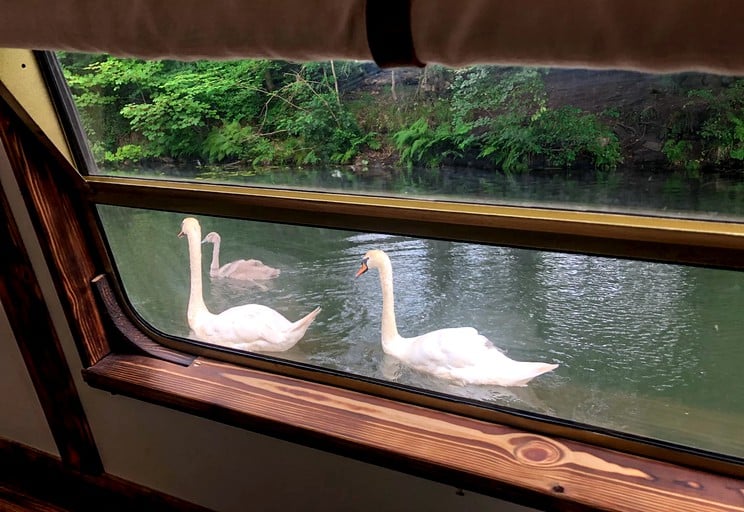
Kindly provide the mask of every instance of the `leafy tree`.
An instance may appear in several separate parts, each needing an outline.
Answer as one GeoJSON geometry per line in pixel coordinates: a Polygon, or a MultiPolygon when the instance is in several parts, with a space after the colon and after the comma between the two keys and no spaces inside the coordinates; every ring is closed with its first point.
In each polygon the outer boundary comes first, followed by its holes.
{"type": "Polygon", "coordinates": [[[102,162],[106,152],[116,151],[118,147],[131,141],[126,138],[130,133],[129,123],[120,113],[123,107],[132,102],[147,101],[151,92],[146,84],[151,83],[161,70],[162,66],[161,62],[125,61],[106,56],[61,52],[60,59],[66,79],[74,96],[89,140],[93,141],[92,149],[97,161],[102,162]]]}
{"type": "Polygon", "coordinates": [[[507,173],[526,170],[534,158],[542,156],[549,165],[569,167],[581,158],[589,160],[598,168],[614,168],[621,159],[618,138],[592,114],[570,107],[563,107],[555,110],[547,108],[548,100],[543,78],[546,71],[534,68],[501,68],[478,66],[456,71],[450,87],[451,99],[451,114],[447,125],[432,126],[424,119],[420,119],[396,133],[393,138],[405,164],[438,165],[446,157],[459,155],[471,159],[479,159],[501,168],[507,173]]]}
{"type": "Polygon", "coordinates": [[[312,165],[325,162],[347,163],[356,155],[362,146],[370,144],[374,145],[374,134],[363,134],[354,116],[340,100],[336,88],[335,79],[330,79],[324,64],[312,63],[304,65],[294,73],[286,75],[290,78],[284,86],[273,94],[274,108],[268,122],[272,122],[276,132],[285,136],[286,159],[296,163],[312,165]]]}
{"type": "Polygon", "coordinates": [[[714,96],[709,90],[695,90],[690,92],[690,96],[696,96],[707,100],[709,107],[709,117],[703,122],[700,133],[704,142],[703,150],[703,157],[717,164],[729,160],[744,161],[744,80],[740,79],[714,96]]]}
{"type": "Polygon", "coordinates": [[[668,133],[663,148],[664,153],[671,164],[697,174],[703,167],[720,166],[740,167],[740,163],[744,158],[744,80],[738,79],[726,87],[718,88],[692,89],[687,92],[688,101],[684,104],[682,110],[669,122],[668,133]]]}
{"type": "Polygon", "coordinates": [[[350,161],[365,144],[374,143],[373,136],[362,134],[354,117],[341,101],[338,85],[338,75],[351,72],[351,67],[342,66],[337,75],[335,66],[329,76],[326,67],[331,63],[303,65],[264,60],[175,62],[171,61],[148,61],[68,53],[59,55],[90,139],[94,142],[94,154],[100,164],[141,161],[156,158],[220,162],[228,160],[242,160],[258,165],[309,164],[350,161]]]}
{"type": "Polygon", "coordinates": [[[577,108],[568,106],[564,106],[557,109],[545,109],[534,122],[534,134],[539,148],[537,153],[545,156],[549,164],[561,167],[569,167],[582,157],[591,161],[596,168],[603,169],[612,169],[621,161],[620,147],[616,135],[599,121],[595,115],[584,112],[577,108]]]}

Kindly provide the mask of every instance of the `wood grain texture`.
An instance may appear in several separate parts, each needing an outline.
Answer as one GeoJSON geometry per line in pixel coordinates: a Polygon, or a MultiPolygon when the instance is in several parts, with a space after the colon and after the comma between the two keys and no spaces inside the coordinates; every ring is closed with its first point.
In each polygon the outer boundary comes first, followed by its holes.
{"type": "Polygon", "coordinates": [[[109,342],[113,345],[111,338],[118,334],[117,339],[123,344],[132,345],[141,352],[174,363],[187,366],[193,362],[196,356],[177,351],[164,346],[154,341],[143,333],[139,328],[134,325],[121,308],[107,277],[102,274],[93,279],[92,283],[101,306],[107,313],[106,321],[110,322],[109,337],[109,342]]]}
{"type": "Polygon", "coordinates": [[[90,475],[72,471],[54,457],[29,447],[0,438],[0,510],[18,511],[59,512],[68,511],[143,512],[211,512],[205,508],[108,474],[90,475]]]}
{"type": "Polygon", "coordinates": [[[744,511],[744,481],[711,474],[573,441],[546,437],[495,424],[359,393],[199,358],[188,368],[141,356],[112,356],[107,357],[85,372],[84,378],[94,386],[162,404],[268,434],[333,451],[472,490],[550,510],[593,510],[683,512],[722,511],[744,511]]]}
{"type": "Polygon", "coordinates": [[[25,494],[13,488],[0,484],[0,511],[7,512],[71,512],[69,510],[25,494]]]}
{"type": "Polygon", "coordinates": [[[102,465],[91,431],[43,295],[13,216],[4,190],[0,190],[0,239],[5,247],[0,252],[0,298],[57,446],[64,462],[73,468],[88,472],[101,472],[102,465]]]}
{"type": "Polygon", "coordinates": [[[92,218],[88,203],[78,198],[84,197],[84,183],[61,155],[55,154],[30,131],[25,126],[5,102],[0,99],[0,139],[3,143],[33,223],[77,345],[84,366],[89,366],[110,352],[102,322],[90,284],[91,280],[104,270],[102,262],[94,260],[94,253],[89,249],[96,246],[91,229],[82,222],[92,218]]]}

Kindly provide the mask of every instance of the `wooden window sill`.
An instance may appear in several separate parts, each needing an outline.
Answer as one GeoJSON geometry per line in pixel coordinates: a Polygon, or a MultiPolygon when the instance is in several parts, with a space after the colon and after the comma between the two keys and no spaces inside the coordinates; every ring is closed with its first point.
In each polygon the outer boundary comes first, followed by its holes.
{"type": "Polygon", "coordinates": [[[93,387],[159,404],[290,441],[334,452],[438,481],[542,509],[581,510],[744,511],[744,481],[708,473],[569,440],[542,436],[505,426],[321,384],[198,357],[189,367],[145,356],[111,354],[83,372],[84,378],[93,387]]]}

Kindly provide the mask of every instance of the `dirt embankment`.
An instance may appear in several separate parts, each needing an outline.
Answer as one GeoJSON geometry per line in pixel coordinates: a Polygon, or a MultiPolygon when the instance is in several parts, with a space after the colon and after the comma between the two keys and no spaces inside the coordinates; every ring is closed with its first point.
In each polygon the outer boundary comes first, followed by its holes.
{"type": "MultiPolygon", "coordinates": [[[[689,73],[669,75],[654,75],[628,71],[552,69],[544,76],[549,107],[573,106],[596,115],[615,132],[621,146],[625,165],[665,167],[670,163],[661,150],[669,134],[669,127],[681,123],[689,128],[699,127],[703,119],[707,106],[704,102],[690,97],[688,92],[693,89],[708,89],[715,93],[730,82],[731,78],[698,73],[689,73]]],[[[404,100],[413,93],[427,95],[446,94],[447,83],[429,83],[420,88],[419,81],[424,77],[421,70],[405,69],[395,71],[395,82],[398,92],[398,101],[404,100]]],[[[366,91],[378,95],[379,101],[390,101],[379,91],[392,89],[392,72],[379,70],[355,82],[348,91],[352,96],[366,91]]],[[[397,161],[397,154],[389,147],[363,154],[360,158],[373,164],[394,165],[397,161]]]]}
{"type": "Polygon", "coordinates": [[[551,70],[545,81],[550,107],[571,105],[600,116],[603,121],[612,127],[620,142],[625,158],[625,164],[638,165],[665,165],[669,163],[661,150],[668,135],[669,127],[681,122],[690,127],[700,126],[706,106],[704,102],[691,98],[688,93],[691,89],[709,89],[715,93],[726,85],[730,79],[701,73],[689,73],[670,75],[653,75],[635,72],[579,70],[551,70]]]}

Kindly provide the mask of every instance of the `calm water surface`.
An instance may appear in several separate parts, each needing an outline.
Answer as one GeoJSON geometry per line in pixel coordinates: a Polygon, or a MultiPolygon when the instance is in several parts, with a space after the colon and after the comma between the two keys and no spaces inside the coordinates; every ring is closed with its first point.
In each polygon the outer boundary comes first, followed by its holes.
{"type": "MultiPolygon", "coordinates": [[[[202,254],[205,302],[213,313],[251,301],[271,306],[293,321],[319,305],[324,308],[299,345],[278,357],[539,413],[737,456],[744,458],[744,386],[740,375],[744,357],[744,273],[384,235],[269,224],[199,216],[203,233],[216,230],[223,236],[222,264],[240,258],[256,258],[281,269],[281,275],[262,288],[221,280],[209,280],[210,245],[202,254]],[[376,271],[354,278],[364,252],[374,248],[386,250],[393,262],[398,328],[404,337],[443,327],[474,326],[515,359],[561,363],[555,372],[536,378],[526,389],[454,385],[406,369],[383,353],[380,344],[381,293],[376,271]]],[[[159,330],[187,338],[186,311],[189,289],[187,241],[177,238],[184,215],[106,206],[98,207],[128,297],[143,317],[159,330]]]]}
{"type": "Polygon", "coordinates": [[[681,174],[662,173],[655,169],[621,169],[613,171],[584,170],[580,171],[533,171],[529,173],[507,175],[491,170],[453,168],[400,170],[365,168],[352,170],[344,166],[338,168],[278,170],[239,169],[210,171],[202,168],[186,168],[162,170],[137,169],[136,176],[164,177],[213,182],[353,193],[460,200],[492,203],[549,207],[567,207],[573,209],[705,218],[744,221],[744,172],[712,173],[693,179],[681,174]]]}

